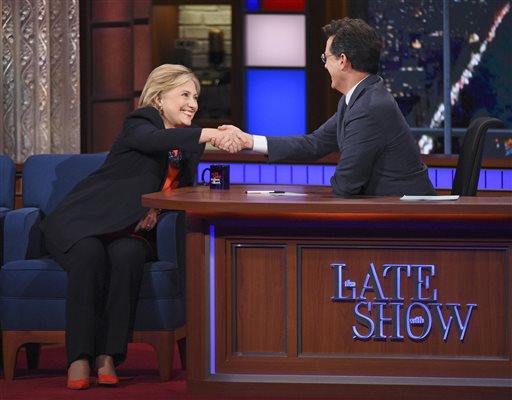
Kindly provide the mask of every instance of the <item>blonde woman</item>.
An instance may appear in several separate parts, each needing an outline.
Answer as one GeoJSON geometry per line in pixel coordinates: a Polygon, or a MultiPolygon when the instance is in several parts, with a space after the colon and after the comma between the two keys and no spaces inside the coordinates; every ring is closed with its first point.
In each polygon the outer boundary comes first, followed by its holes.
{"type": "MultiPolygon", "coordinates": [[[[154,258],[154,230],[157,220],[157,211],[141,207],[141,195],[195,184],[198,164],[206,143],[225,134],[215,129],[202,129],[191,124],[197,109],[200,86],[196,76],[185,66],[165,64],[152,71],[141,94],[139,108],[126,117],[123,127],[103,165],[74,188],[54,211],[43,220],[41,227],[45,235],[47,249],[68,274],[68,291],[66,307],[66,346],[68,362],[68,374],[67,387],[71,389],[87,389],[90,385],[90,372],[94,367],[98,372],[97,383],[114,386],[119,384],[115,369],[126,357],[128,333],[133,323],[134,313],[144,263],[154,258]]],[[[229,140],[225,149],[232,152],[240,150],[235,141],[229,140]]]]}

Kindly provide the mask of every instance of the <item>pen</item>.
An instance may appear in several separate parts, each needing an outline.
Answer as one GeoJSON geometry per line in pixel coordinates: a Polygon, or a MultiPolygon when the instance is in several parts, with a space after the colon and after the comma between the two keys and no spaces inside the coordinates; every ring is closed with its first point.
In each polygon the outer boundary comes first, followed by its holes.
{"type": "Polygon", "coordinates": [[[283,194],[286,192],[282,191],[251,191],[249,190],[244,192],[247,194],[283,194]]]}

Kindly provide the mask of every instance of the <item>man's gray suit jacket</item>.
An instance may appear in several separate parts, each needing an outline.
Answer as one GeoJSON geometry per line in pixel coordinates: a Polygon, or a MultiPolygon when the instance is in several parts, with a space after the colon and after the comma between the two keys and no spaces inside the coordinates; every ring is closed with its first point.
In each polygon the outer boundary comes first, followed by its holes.
{"type": "Polygon", "coordinates": [[[407,124],[395,100],[385,87],[383,79],[376,75],[370,75],[359,84],[350,99],[350,104],[345,107],[345,95],[340,99],[337,112],[313,133],[306,135],[282,136],[268,136],[268,158],[271,163],[284,160],[305,161],[315,160],[335,151],[340,151],[340,157],[331,180],[332,191],[339,195],[435,195],[435,191],[428,176],[427,167],[421,162],[418,148],[407,124]]]}

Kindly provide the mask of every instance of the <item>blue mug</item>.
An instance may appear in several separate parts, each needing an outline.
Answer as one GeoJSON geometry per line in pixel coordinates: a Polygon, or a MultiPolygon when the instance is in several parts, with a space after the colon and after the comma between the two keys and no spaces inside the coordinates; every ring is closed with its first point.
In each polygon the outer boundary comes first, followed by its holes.
{"type": "Polygon", "coordinates": [[[201,176],[202,183],[205,185],[208,184],[205,180],[205,174],[208,170],[210,175],[209,183],[210,189],[221,189],[221,190],[230,188],[230,165],[220,165],[214,164],[209,167],[204,169],[201,176]]]}

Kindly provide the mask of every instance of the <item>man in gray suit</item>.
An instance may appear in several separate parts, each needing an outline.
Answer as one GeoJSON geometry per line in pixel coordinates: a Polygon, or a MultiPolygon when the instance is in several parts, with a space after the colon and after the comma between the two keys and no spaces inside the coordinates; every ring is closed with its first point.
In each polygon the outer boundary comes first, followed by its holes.
{"type": "Polygon", "coordinates": [[[279,137],[250,135],[233,126],[225,126],[218,128],[235,131],[242,142],[244,148],[267,154],[270,162],[285,160],[306,161],[317,159],[338,150],[341,154],[330,183],[334,193],[340,195],[387,195],[391,196],[412,195],[435,195],[435,191],[429,179],[426,166],[420,161],[419,151],[408,126],[395,100],[387,90],[383,80],[377,73],[382,44],[375,31],[364,20],[344,18],[332,21],[322,28],[327,38],[325,50],[321,57],[332,79],[331,87],[343,94],[339,102],[337,112],[315,131],[310,134],[279,137]]]}

